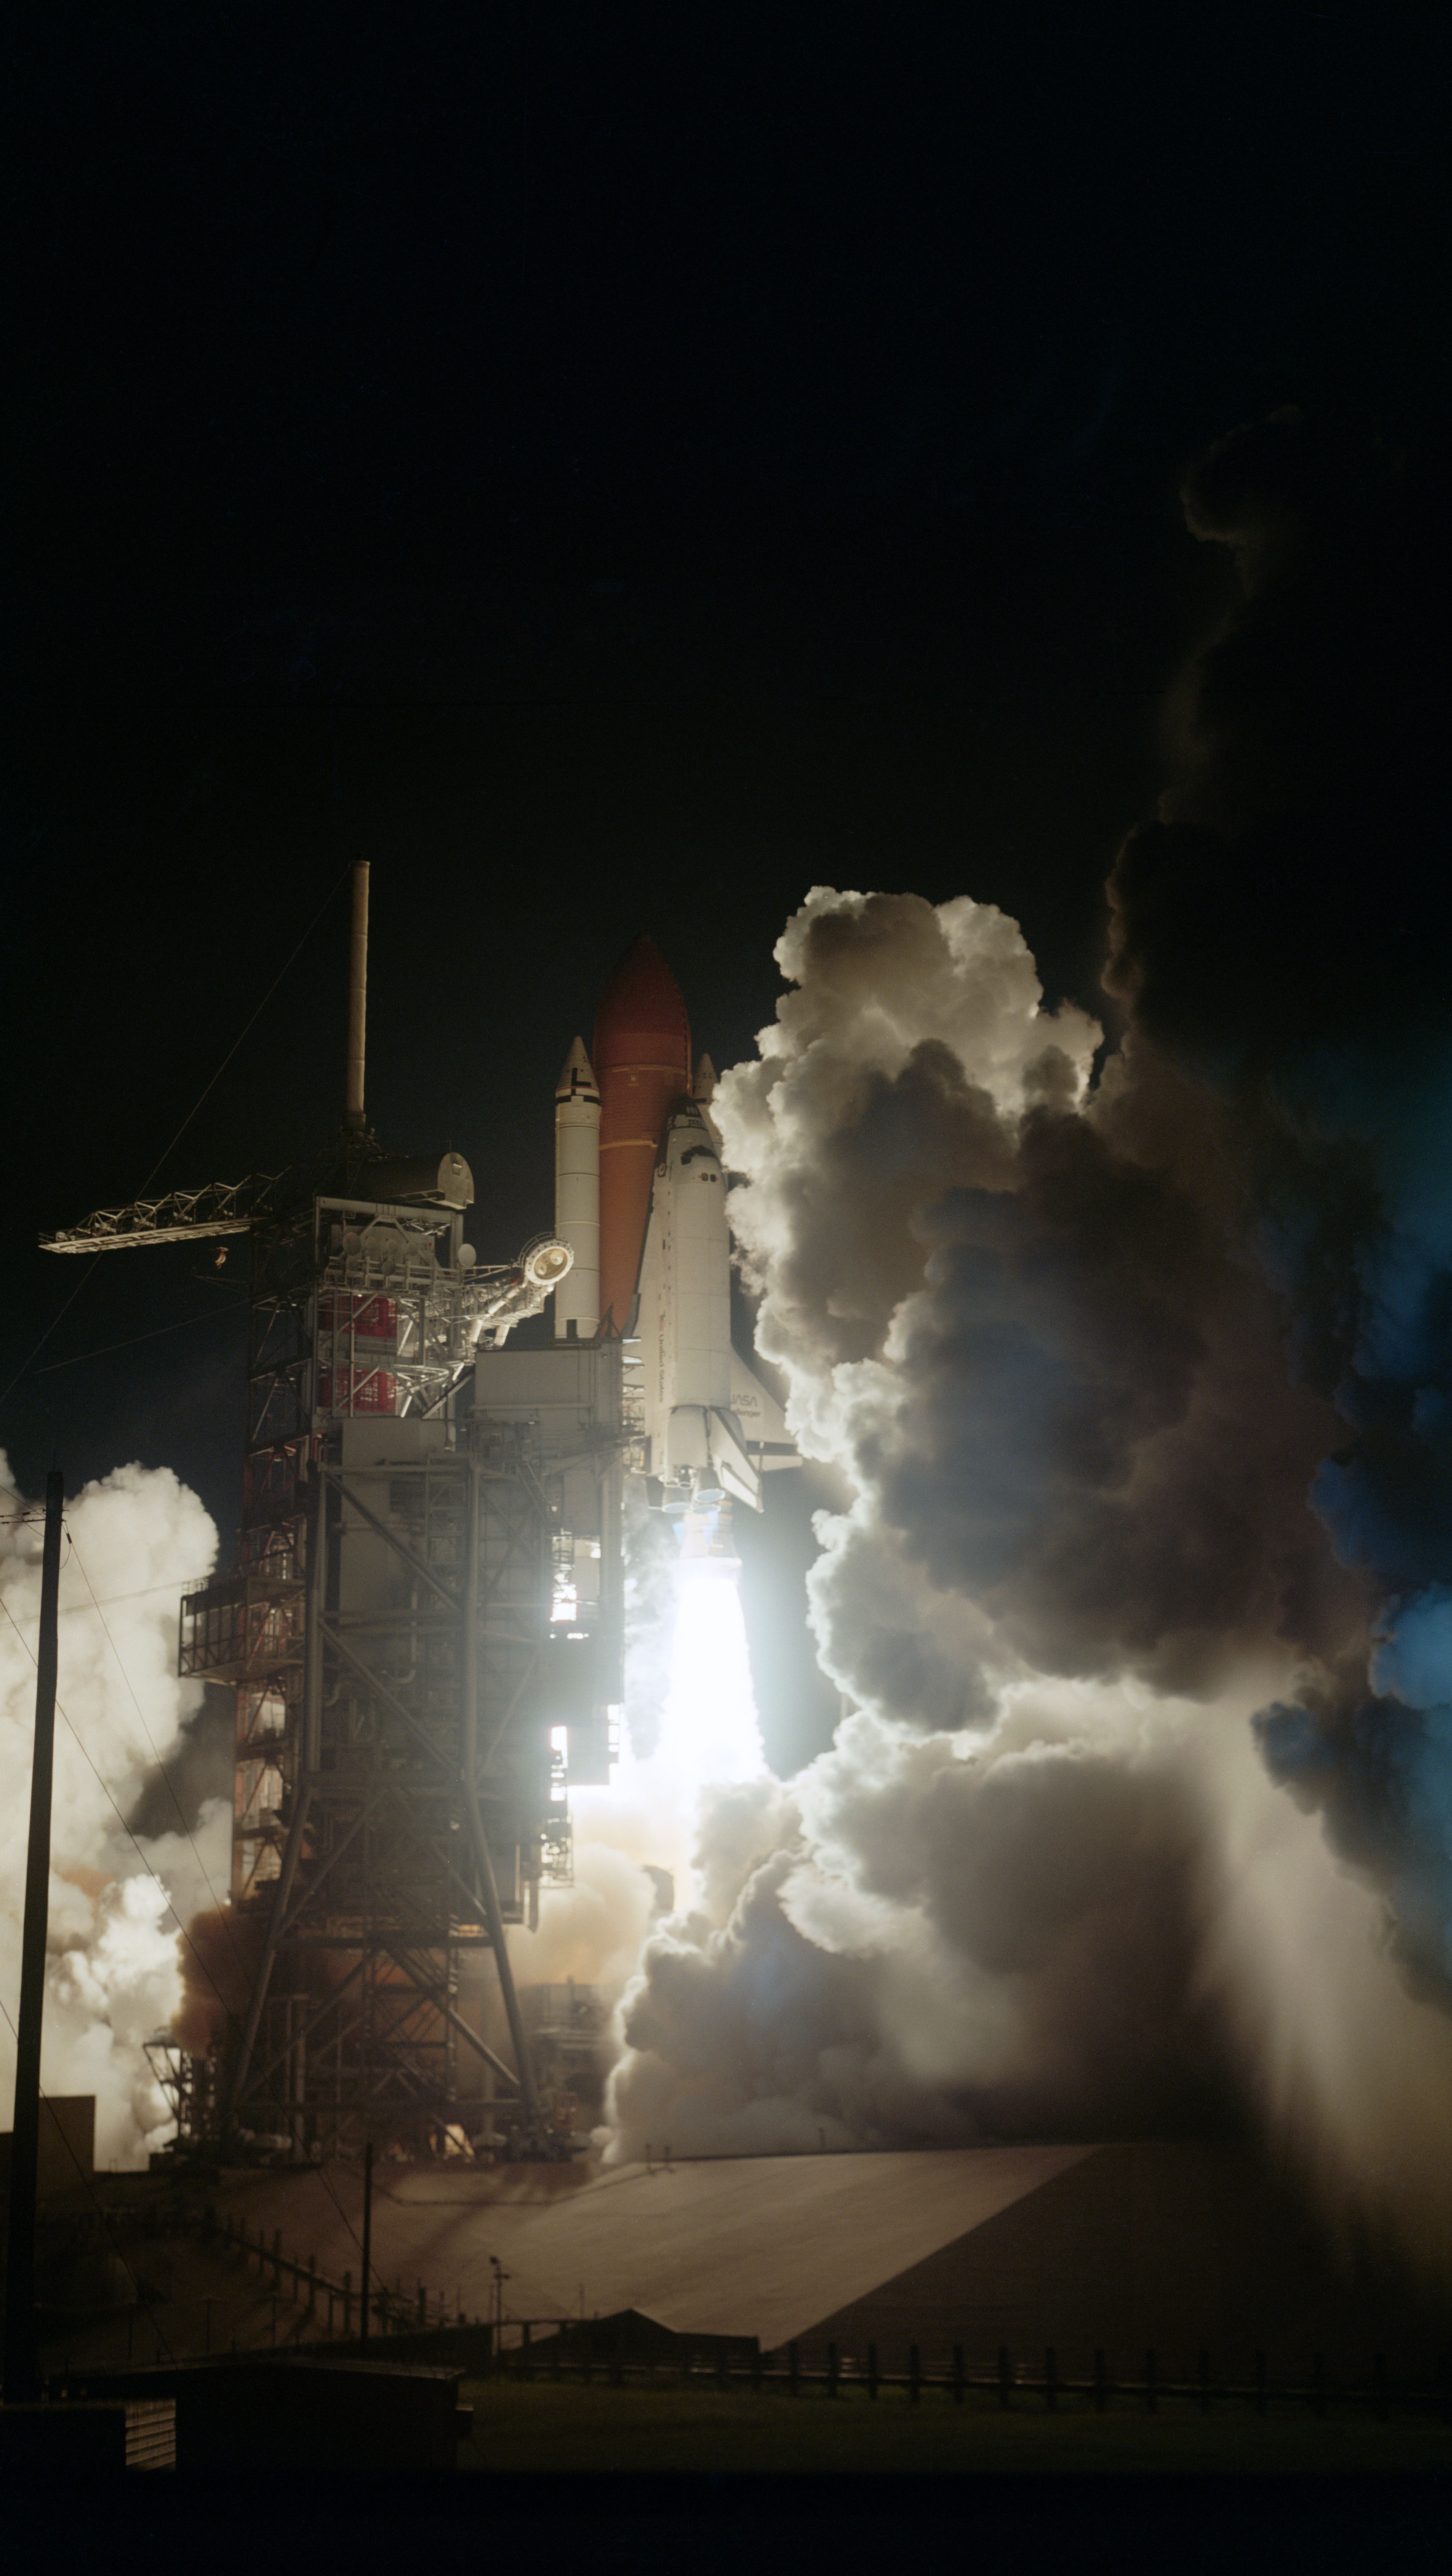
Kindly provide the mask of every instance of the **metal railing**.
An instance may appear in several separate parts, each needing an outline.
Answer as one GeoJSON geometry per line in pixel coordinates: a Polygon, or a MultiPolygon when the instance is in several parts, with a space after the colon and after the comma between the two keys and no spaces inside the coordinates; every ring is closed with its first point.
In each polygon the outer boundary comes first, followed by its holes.
{"type": "MultiPolygon", "coordinates": [[[[1452,2356],[1441,2356],[1432,2377],[1395,2373],[1382,2353],[1373,2355],[1365,2377],[1333,2376],[1322,2354],[1313,2354],[1309,2369],[1273,2379],[1265,2352],[1256,2351],[1249,2372],[1216,2376],[1208,2351],[1201,2351],[1192,2377],[1164,2372],[1155,2349],[1145,2351],[1141,2367],[1127,2375],[1110,2370],[1105,2350],[1096,2351],[1091,2373],[1072,2376],[1059,2369],[1056,2348],[1045,2348],[1041,2367],[1017,2360],[1002,2346],[991,2364],[971,2368],[957,2345],[948,2370],[923,2368],[919,2345],[908,2345],[903,2368],[883,2367],[877,2345],[869,2342],[864,2360],[842,2356],[832,2344],[820,2366],[805,2365],[795,2342],[781,2353],[734,2361],[725,2350],[686,2346],[679,2359],[641,2359],[600,2350],[570,2352],[562,2337],[562,2320],[506,2321],[518,2341],[494,2350],[493,2374],[522,2382],[548,2378],[642,2386],[690,2385],[771,2390],[794,2398],[814,2390],[833,2400],[864,2398],[871,2402],[892,2390],[915,2404],[932,2395],[958,2404],[985,2399],[1004,2412],[1027,2400],[1048,2413],[1072,2405],[1102,2413],[1118,2400],[1152,2416],[1173,2400],[1208,2414],[1217,2406],[1245,2407],[1256,2413],[1306,2407],[1323,2419],[1333,2407],[1387,2418],[1393,2411],[1431,2413],[1452,2424],[1452,2356]],[[552,2339],[541,2346],[532,2339],[536,2328],[552,2339]]],[[[579,2321],[563,2322],[564,2339],[581,2332],[579,2321]]]]}
{"type": "MultiPolygon", "coordinates": [[[[1127,2406],[1152,2417],[1166,2407],[1209,2414],[1221,2407],[1261,2414],[1308,2409],[1321,2420],[1331,2413],[1431,2415],[1452,2424],[1452,2353],[1439,2355],[1432,2373],[1399,2369],[1380,2351],[1359,2374],[1332,2369],[1319,2351],[1304,2366],[1273,2376],[1266,2350],[1255,2350],[1248,2369],[1215,2370],[1209,2349],[1200,2349],[1192,2374],[1165,2368],[1156,2348],[1145,2349],[1135,2369],[1111,2368],[1107,2348],[1096,2348],[1089,2371],[1066,2372],[1053,2345],[1030,2361],[1001,2344],[992,2359],[973,2365],[955,2344],[948,2368],[925,2368],[920,2345],[909,2343],[900,2367],[885,2363],[875,2340],[860,2358],[828,2342],[824,2355],[805,2361],[797,2341],[771,2353],[743,2351],[749,2338],[685,2337],[670,2355],[630,2356],[621,2338],[608,2350],[600,2326],[576,2316],[470,2318],[447,2292],[418,2283],[413,2292],[374,2279],[369,2296],[369,2324],[382,2339],[467,2332],[483,2349],[471,2366],[503,2379],[599,2382],[616,2386],[730,2388],[873,2403],[889,2392],[915,2405],[930,2400],[1042,2411],[1106,2411],[1127,2406]]],[[[210,2207],[182,2226],[199,2240],[241,2260],[297,2311],[289,2342],[295,2349],[322,2340],[356,2343],[361,2322],[361,2282],[324,2273],[314,2254],[286,2253],[279,2229],[270,2236],[210,2207]]],[[[154,2217],[139,2233],[157,2233],[154,2217]]]]}
{"type": "MultiPolygon", "coordinates": [[[[255,2266],[262,2281],[270,2278],[274,2294],[287,2296],[300,2311],[298,2334],[313,2320],[315,2338],[353,2340],[362,2326],[362,2284],[345,2268],[340,2280],[320,2270],[315,2253],[304,2258],[283,2252],[281,2230],[274,2230],[270,2242],[261,2226],[253,2237],[242,2220],[220,2217],[210,2208],[193,2224],[200,2239],[255,2266]]],[[[443,2289],[435,2295],[421,2282],[412,2294],[376,2279],[371,2283],[368,2307],[370,2325],[383,2336],[422,2332],[483,2321],[465,2319],[443,2289]]]]}

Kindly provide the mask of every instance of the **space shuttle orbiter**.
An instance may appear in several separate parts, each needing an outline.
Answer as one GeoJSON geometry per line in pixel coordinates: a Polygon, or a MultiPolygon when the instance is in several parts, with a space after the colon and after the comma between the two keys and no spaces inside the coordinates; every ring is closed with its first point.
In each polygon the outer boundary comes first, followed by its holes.
{"type": "Polygon", "coordinates": [[[573,1267],[555,1295],[556,1340],[619,1339],[623,1345],[635,1464],[653,1506],[697,1518],[734,1501],[760,1510],[762,1473],[799,1463],[779,1402],[732,1345],[730,1326],[730,1245],[720,1141],[709,1110],[715,1077],[707,1057],[693,1065],[688,1017],[675,977],[652,941],[642,935],[618,963],[602,997],[590,1056],[576,1038],[556,1091],[556,1233],[574,1251],[573,1267]]]}

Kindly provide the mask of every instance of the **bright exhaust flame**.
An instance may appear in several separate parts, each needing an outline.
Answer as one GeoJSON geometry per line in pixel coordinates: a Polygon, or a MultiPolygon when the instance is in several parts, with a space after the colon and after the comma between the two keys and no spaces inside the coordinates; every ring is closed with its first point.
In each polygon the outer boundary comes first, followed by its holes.
{"type": "Polygon", "coordinates": [[[703,1805],[710,1791],[764,1778],[767,1770],[752,1686],[737,1566],[717,1559],[683,1560],[676,1569],[668,1686],[656,1746],[644,1759],[625,1749],[609,1797],[617,1817],[623,1811],[644,1826],[650,1857],[672,1871],[677,1910],[688,1909],[700,1896],[693,1859],[703,1805]]]}
{"type": "Polygon", "coordinates": [[[582,1844],[605,1844],[671,1871],[677,1910],[688,1910],[700,1895],[692,1857],[708,1793],[769,1777],[752,1685],[737,1565],[721,1558],[686,1559],[675,1568],[668,1684],[656,1744],[648,1756],[637,1755],[626,1739],[609,1788],[573,1792],[577,1855],[582,1844]]]}
{"type": "Polygon", "coordinates": [[[682,1563],[677,1571],[669,1688],[657,1750],[650,1767],[663,1790],[674,1790],[683,1803],[694,1804],[703,1789],[761,1778],[767,1769],[752,1688],[741,1598],[734,1566],[708,1560],[682,1563]]]}

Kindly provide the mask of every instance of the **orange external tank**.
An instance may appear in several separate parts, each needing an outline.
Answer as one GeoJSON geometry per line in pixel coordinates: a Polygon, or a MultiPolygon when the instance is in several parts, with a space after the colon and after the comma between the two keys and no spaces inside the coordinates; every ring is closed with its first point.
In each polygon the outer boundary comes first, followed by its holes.
{"type": "Polygon", "coordinates": [[[673,974],[654,942],[642,933],[617,962],[602,996],[594,1032],[592,1060],[600,1097],[600,1309],[602,1333],[617,1338],[627,1329],[633,1304],[660,1140],[673,1103],[691,1091],[691,1038],[685,1003],[673,974]]]}

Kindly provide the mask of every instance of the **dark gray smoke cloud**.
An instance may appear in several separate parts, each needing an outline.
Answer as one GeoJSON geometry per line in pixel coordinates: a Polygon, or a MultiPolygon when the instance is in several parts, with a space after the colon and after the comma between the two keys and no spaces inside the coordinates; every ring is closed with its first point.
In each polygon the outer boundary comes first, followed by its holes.
{"type": "Polygon", "coordinates": [[[741,1254],[804,1450],[847,1477],[851,1507],[822,1517],[810,1602],[823,1665],[854,1705],[832,1750],[743,1818],[707,1817],[704,1909],[659,1931],[628,2000],[613,2099],[618,2151],[674,2128],[677,2144],[783,2141],[835,2122],[850,2136],[1105,2134],[1261,2117],[1296,2135],[1337,2188],[1388,2192],[1408,2224],[1452,2138],[1452,2029],[1444,2010],[1452,1877],[1452,1048],[1439,998],[1443,644],[1431,621],[1446,533],[1431,471],[1287,416],[1223,444],[1186,486],[1190,529],[1236,556],[1240,597],[1175,693],[1171,789],[1115,866],[1109,989],[1125,1020],[1095,1075],[1099,1030],[1072,1007],[1046,1014],[1022,934],[989,906],[817,890],[786,930],[778,1021],[718,1091],[741,1254]]]}
{"type": "Polygon", "coordinates": [[[906,1306],[896,1337],[901,1397],[890,1432],[866,1454],[889,1519],[938,1588],[963,1591],[991,1613],[998,1631],[1036,1670],[1101,1677],[1132,1670],[1166,1691],[1205,1692],[1230,1675],[1257,1645],[1282,1642],[1324,1653],[1346,1637],[1349,1609],[1305,1497],[1332,1430],[1327,1406],[1286,1387],[1283,1337],[1273,1295],[1195,1179],[1155,1157],[1121,1102],[1103,1101],[1079,1115],[1032,1111],[1021,1127],[1014,1187],[997,1191],[953,1188],[920,1214],[914,1231],[927,1249],[926,1290],[906,1306]]]}
{"type": "Polygon", "coordinates": [[[1234,1123],[1266,1270],[1289,1308],[1293,1369],[1339,1417],[1310,1489],[1337,1561],[1361,1577],[1368,1628],[1334,1670],[1262,1714],[1259,1736],[1272,1769],[1325,1814],[1340,1849],[1388,1888],[1396,1940],[1416,1976],[1452,1995],[1452,1638],[1443,1609],[1452,1545],[1452,1045],[1447,1013],[1448,869],[1449,555],[1445,460],[1436,441],[1404,454],[1371,435],[1334,434],[1287,413],[1221,443],[1187,482],[1190,527],[1235,555],[1243,596],[1182,692],[1173,779],[1159,820],[1131,837],[1111,879],[1115,939],[1109,980],[1160,1044],[1211,1082],[1234,1123]]]}

